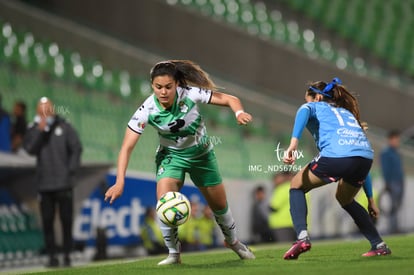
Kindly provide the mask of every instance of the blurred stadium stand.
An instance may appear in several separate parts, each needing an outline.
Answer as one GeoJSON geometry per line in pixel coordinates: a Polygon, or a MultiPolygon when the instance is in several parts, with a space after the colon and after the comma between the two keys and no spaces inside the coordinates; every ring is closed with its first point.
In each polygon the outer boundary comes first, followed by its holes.
{"type": "MultiPolygon", "coordinates": [[[[23,98],[29,103],[29,118],[33,117],[34,107],[39,97],[45,95],[54,99],[57,112],[73,122],[78,129],[85,147],[83,159],[87,161],[114,161],[121,142],[127,121],[137,107],[151,91],[147,76],[141,73],[132,76],[125,70],[114,73],[103,66],[101,60],[85,59],[77,52],[59,45],[64,44],[36,38],[34,34],[14,28],[10,23],[3,20],[1,24],[4,61],[0,69],[0,74],[5,92],[4,101],[10,105],[16,99],[23,98]]],[[[239,128],[235,122],[233,114],[226,109],[213,110],[209,108],[203,108],[203,112],[211,119],[210,135],[218,147],[222,149],[217,151],[223,165],[223,175],[230,177],[253,177],[246,168],[254,160],[264,164],[273,163],[276,144],[273,138],[272,129],[283,128],[284,131],[290,131],[291,113],[295,111],[294,107],[286,106],[283,116],[285,122],[280,125],[270,125],[270,118],[257,117],[255,127],[239,128]],[[238,164],[234,162],[235,156],[241,162],[238,164]],[[269,147],[262,146],[264,141],[269,147]],[[246,139],[241,137],[251,137],[246,139]]],[[[141,156],[152,157],[157,146],[156,133],[150,129],[142,138],[139,150],[141,156]]],[[[153,172],[154,163],[135,158],[131,161],[131,169],[153,172]]],[[[270,102],[258,94],[253,100],[260,110],[262,103],[256,103],[261,101],[269,105],[278,101],[270,102]]],[[[286,142],[287,136],[280,136],[278,142],[286,142]]],[[[251,97],[246,101],[252,101],[251,97]]]]}
{"type": "Polygon", "coordinates": [[[284,4],[313,20],[317,22],[338,36],[341,36],[357,46],[365,50],[365,53],[371,52],[377,59],[382,60],[381,64],[385,67],[395,71],[399,73],[401,80],[408,76],[411,80],[414,75],[414,55],[411,49],[414,42],[414,38],[410,27],[413,23],[414,5],[414,1],[402,1],[394,0],[390,1],[372,0],[367,1],[353,0],[349,1],[345,0],[328,1],[320,0],[315,1],[293,0],[283,0],[284,4]]]}
{"type": "MultiPolygon", "coordinates": [[[[126,122],[137,106],[151,91],[147,75],[152,64],[162,58],[157,55],[168,48],[174,58],[189,58],[197,61],[218,79],[219,84],[242,98],[256,118],[255,126],[242,130],[234,125],[231,114],[225,110],[218,112],[207,107],[203,110],[213,125],[211,135],[216,131],[225,136],[217,127],[230,127],[238,132],[239,137],[233,152],[241,158],[261,159],[267,153],[246,149],[244,154],[236,148],[245,148],[246,136],[266,140],[275,147],[274,140],[286,141],[296,106],[301,103],[305,84],[309,79],[328,79],[335,75],[339,76],[359,93],[363,117],[376,129],[396,127],[402,129],[410,128],[412,121],[404,113],[408,113],[414,100],[409,86],[397,87],[386,78],[376,78],[374,70],[360,57],[353,60],[344,50],[333,48],[329,40],[319,40],[312,29],[303,30],[297,21],[285,20],[283,14],[291,14],[287,8],[301,11],[308,17],[328,13],[330,18],[333,11],[345,5],[340,1],[335,5],[329,5],[324,1],[316,1],[314,5],[308,6],[306,1],[281,1],[289,5],[268,8],[264,2],[243,0],[181,0],[126,2],[131,8],[126,11],[121,6],[104,5],[103,10],[89,17],[89,11],[96,3],[92,0],[82,2],[82,9],[76,9],[76,1],[54,3],[50,0],[41,2],[25,1],[36,4],[60,17],[26,5],[19,1],[1,1],[0,25],[2,30],[0,78],[4,84],[5,102],[10,104],[14,99],[23,98],[33,107],[39,96],[46,95],[54,98],[62,113],[79,128],[86,149],[84,155],[86,160],[114,160],[121,142],[126,122]],[[148,10],[156,12],[160,20],[155,21],[146,15],[148,10]],[[132,11],[135,17],[119,18],[119,13],[132,11]],[[72,18],[95,29],[90,29],[64,18],[72,18]],[[169,34],[161,39],[159,34],[165,28],[169,34]],[[195,27],[187,23],[194,18],[198,19],[195,27]],[[164,24],[170,20],[177,22],[168,27],[164,24]],[[235,38],[222,43],[224,36],[235,38]],[[200,38],[191,37],[192,32],[200,34],[200,38]],[[151,22],[154,28],[150,31],[146,28],[151,22]],[[101,33],[113,34],[119,40],[101,33]],[[384,112],[385,107],[394,113],[384,112]],[[206,48],[199,50],[204,43],[206,48]],[[107,16],[111,11],[112,17],[107,16]]],[[[140,150],[145,155],[152,153],[156,146],[155,133],[150,131],[144,141],[152,146],[141,146],[140,150]]],[[[132,168],[152,171],[153,165],[137,160],[132,163],[132,168]]],[[[240,175],[233,164],[227,172],[228,162],[224,160],[224,176],[240,175]]],[[[329,19],[321,19],[322,23],[329,27],[329,19]]],[[[29,117],[33,117],[33,108],[29,108],[29,117]]],[[[351,6],[360,7],[354,0],[351,6]]]]}
{"type": "MultiPolygon", "coordinates": [[[[311,79],[328,79],[333,76],[339,76],[354,89],[358,91],[363,118],[368,121],[381,146],[381,136],[387,128],[396,127],[404,130],[412,125],[411,118],[403,114],[410,111],[414,98],[409,85],[396,87],[388,78],[376,78],[375,70],[360,57],[354,59],[344,50],[335,48],[329,40],[319,40],[311,28],[302,29],[299,21],[293,21],[292,13],[299,10],[309,17],[326,12],[330,14],[340,7],[317,0],[314,5],[308,6],[306,1],[280,1],[278,6],[271,5],[270,1],[228,0],[180,0],[125,2],[123,6],[106,3],[99,12],[89,16],[96,0],[82,1],[82,9],[77,9],[76,1],[1,1],[0,24],[2,30],[0,80],[5,84],[5,103],[11,104],[13,100],[23,97],[31,107],[41,95],[51,96],[63,115],[77,126],[85,146],[84,160],[115,161],[127,121],[136,108],[151,91],[148,75],[149,68],[161,58],[159,54],[170,51],[165,57],[194,59],[213,74],[219,85],[241,97],[250,112],[255,115],[255,124],[244,129],[236,126],[231,113],[224,109],[218,112],[212,108],[202,108],[210,126],[210,135],[220,137],[220,141],[234,146],[216,146],[226,177],[253,177],[245,168],[255,160],[271,161],[278,142],[285,143],[288,138],[295,110],[302,100],[307,81],[311,79]],[[234,156],[242,161],[245,165],[234,165],[234,156]],[[46,12],[22,2],[38,5],[46,12]],[[395,113],[384,112],[385,107],[395,113]],[[231,135],[225,133],[231,127],[231,135]],[[171,20],[177,24],[167,25],[171,20]],[[271,145],[268,150],[263,144],[271,145]]],[[[156,146],[156,133],[151,129],[143,137],[139,155],[152,156],[156,146]]],[[[140,158],[132,158],[131,169],[153,171],[153,163],[140,161],[140,158]]],[[[305,149],[312,156],[312,145],[307,138],[305,149]]],[[[328,19],[321,20],[319,28],[329,28],[328,19]]],[[[29,117],[33,116],[33,108],[29,108],[29,117]]],[[[361,7],[353,1],[352,7],[361,7]]]]}

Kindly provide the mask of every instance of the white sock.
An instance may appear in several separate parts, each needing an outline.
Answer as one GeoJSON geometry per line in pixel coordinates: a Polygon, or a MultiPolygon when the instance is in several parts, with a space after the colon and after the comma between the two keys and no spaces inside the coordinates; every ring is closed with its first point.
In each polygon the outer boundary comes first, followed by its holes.
{"type": "Polygon", "coordinates": [[[170,227],[166,225],[162,224],[160,224],[160,228],[163,236],[164,242],[169,251],[169,254],[176,253],[180,253],[180,248],[178,244],[178,228],[176,227],[170,227]]]}
{"type": "Polygon", "coordinates": [[[214,212],[214,216],[216,221],[220,228],[224,236],[225,241],[229,244],[232,245],[236,243],[238,239],[237,240],[236,227],[235,222],[231,212],[230,208],[226,207],[226,209],[222,211],[216,211],[219,212],[225,212],[223,213],[218,213],[214,212]]]}
{"type": "Polygon", "coordinates": [[[378,249],[386,244],[384,243],[386,242],[382,242],[376,245],[376,249],[378,249]]]}
{"type": "Polygon", "coordinates": [[[298,238],[298,240],[303,240],[301,239],[309,238],[307,230],[303,230],[299,233],[298,238]]]}

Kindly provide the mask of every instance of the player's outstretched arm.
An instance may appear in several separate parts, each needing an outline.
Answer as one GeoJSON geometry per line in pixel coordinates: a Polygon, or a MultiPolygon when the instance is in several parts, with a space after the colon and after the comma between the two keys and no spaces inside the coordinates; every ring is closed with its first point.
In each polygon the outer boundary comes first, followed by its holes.
{"type": "Polygon", "coordinates": [[[122,195],[124,188],[125,180],[125,176],[129,161],[131,153],[139,139],[140,135],[133,131],[129,128],[127,128],[125,134],[124,138],[123,143],[118,156],[117,167],[117,175],[115,184],[109,188],[105,194],[105,201],[109,201],[110,205],[111,203],[122,195]]]}
{"type": "Polygon", "coordinates": [[[231,95],[219,92],[213,92],[212,97],[210,103],[211,104],[230,107],[235,114],[238,124],[242,125],[246,125],[252,121],[252,117],[249,113],[245,112],[244,111],[242,104],[238,97],[231,95]]]}

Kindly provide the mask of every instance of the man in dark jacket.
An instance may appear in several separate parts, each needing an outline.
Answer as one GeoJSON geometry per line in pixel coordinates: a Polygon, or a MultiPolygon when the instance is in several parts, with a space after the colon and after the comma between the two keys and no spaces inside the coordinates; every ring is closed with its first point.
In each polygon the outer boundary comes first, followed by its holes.
{"type": "Polygon", "coordinates": [[[72,247],[73,198],[74,176],[76,171],[80,165],[80,159],[82,148],[78,135],[73,127],[62,118],[55,114],[55,109],[51,100],[43,96],[39,101],[37,107],[36,116],[32,125],[30,125],[24,138],[23,147],[30,154],[36,156],[37,160],[37,188],[40,195],[40,209],[42,217],[42,221],[45,245],[49,258],[48,266],[54,267],[59,265],[56,248],[54,229],[55,210],[58,206],[63,235],[64,266],[71,266],[70,255],[72,247]]]}
{"type": "Polygon", "coordinates": [[[382,172],[386,190],[389,194],[391,199],[391,207],[389,215],[389,233],[399,233],[400,231],[398,220],[398,213],[401,207],[404,194],[404,170],[403,165],[402,158],[398,150],[400,146],[400,132],[397,130],[391,130],[388,134],[388,146],[382,150],[380,157],[382,172]]]}

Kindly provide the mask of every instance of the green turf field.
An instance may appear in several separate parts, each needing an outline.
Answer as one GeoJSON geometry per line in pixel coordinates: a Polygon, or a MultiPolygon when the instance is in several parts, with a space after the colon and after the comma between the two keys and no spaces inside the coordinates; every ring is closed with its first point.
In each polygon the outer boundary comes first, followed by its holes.
{"type": "Polygon", "coordinates": [[[369,246],[366,240],[314,241],[311,251],[303,254],[296,260],[287,261],[282,259],[284,252],[289,248],[289,244],[280,244],[252,247],[258,259],[254,260],[241,261],[231,250],[221,249],[207,252],[189,253],[182,253],[183,264],[175,266],[157,266],[157,262],[164,257],[154,257],[132,260],[122,260],[102,262],[96,262],[87,266],[65,269],[61,268],[34,274],[70,274],[83,275],[96,274],[100,275],[109,274],[121,275],[156,274],[170,275],[177,274],[182,275],[189,274],[193,275],[212,274],[300,274],[305,275],[344,274],[348,275],[365,274],[369,275],[392,274],[414,274],[414,234],[408,235],[391,236],[384,238],[394,253],[388,256],[365,258],[359,256],[368,250],[369,246]]]}

